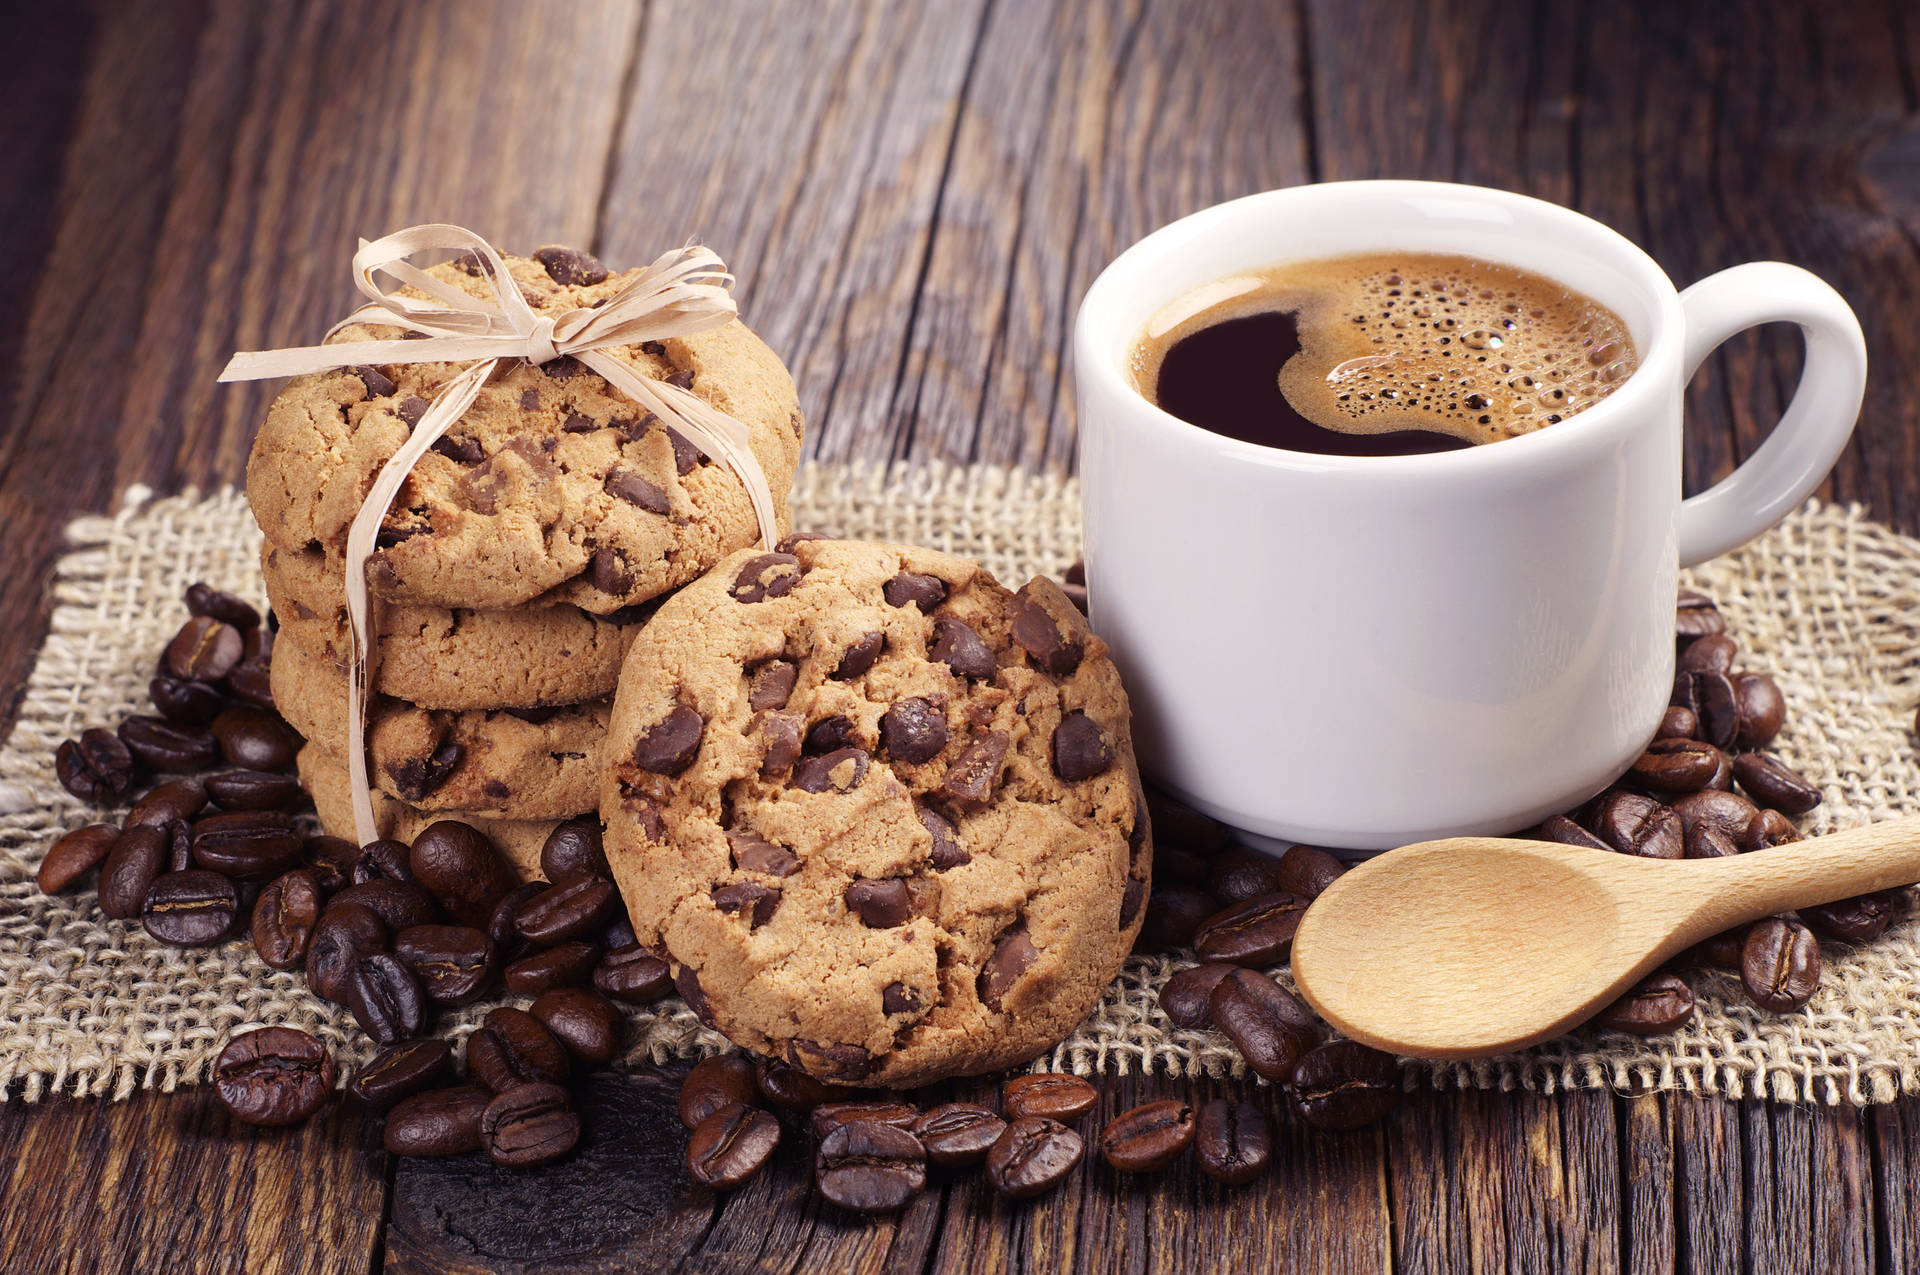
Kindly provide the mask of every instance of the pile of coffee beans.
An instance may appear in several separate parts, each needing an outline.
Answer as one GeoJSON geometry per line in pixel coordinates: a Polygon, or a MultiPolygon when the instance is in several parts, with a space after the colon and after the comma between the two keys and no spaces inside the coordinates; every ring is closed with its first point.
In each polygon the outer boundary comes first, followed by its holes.
{"type": "MultiPolygon", "coordinates": [[[[1771,676],[1737,667],[1738,648],[1712,598],[1683,590],[1676,608],[1677,667],[1672,698],[1655,740],[1617,784],[1574,811],[1550,818],[1526,836],[1660,859],[1710,858],[1758,851],[1800,839],[1795,820],[1821,804],[1820,789],[1766,751],[1785,719],[1785,700],[1771,676]]],[[[1814,907],[1740,927],[1702,943],[1671,967],[1651,975],[1598,1017],[1598,1022],[1613,1029],[1647,1036],[1673,1031],[1690,1021],[1697,1005],[1682,970],[1700,963],[1738,972],[1748,997],[1761,1008],[1782,1013],[1803,1009],[1820,982],[1820,941],[1857,942],[1877,938],[1891,924],[1899,904],[1898,892],[1882,892],[1814,907]]]]}

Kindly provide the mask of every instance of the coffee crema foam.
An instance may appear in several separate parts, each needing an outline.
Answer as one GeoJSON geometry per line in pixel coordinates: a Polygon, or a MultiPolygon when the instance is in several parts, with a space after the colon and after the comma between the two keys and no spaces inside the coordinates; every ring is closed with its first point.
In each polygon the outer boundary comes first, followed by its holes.
{"type": "Polygon", "coordinates": [[[1625,321],[1601,304],[1542,275],[1465,256],[1386,252],[1284,264],[1219,280],[1187,293],[1154,315],[1132,356],[1135,387],[1152,400],[1167,350],[1196,331],[1237,318],[1284,311],[1296,317],[1300,349],[1281,366],[1278,383],[1289,407],[1314,425],[1352,435],[1421,429],[1483,444],[1529,433],[1577,414],[1608,396],[1638,365],[1625,321]]]}

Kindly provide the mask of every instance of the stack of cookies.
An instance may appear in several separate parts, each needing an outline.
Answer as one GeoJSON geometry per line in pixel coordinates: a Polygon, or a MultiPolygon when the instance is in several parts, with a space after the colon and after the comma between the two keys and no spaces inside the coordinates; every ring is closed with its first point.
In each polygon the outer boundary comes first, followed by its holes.
{"type": "MultiPolygon", "coordinates": [[[[542,365],[508,364],[416,466],[389,509],[366,572],[376,622],[378,663],[366,741],[382,834],[408,840],[436,818],[460,818],[488,832],[530,875],[553,824],[598,809],[602,747],[624,654],[662,598],[758,538],[748,493],[735,475],[574,359],[564,357],[542,365]]],[[[309,740],[298,766],[328,832],[353,836],[347,777],[345,546],[348,529],[384,463],[403,443],[460,364],[362,366],[295,378],[275,400],[253,445],[247,496],[265,537],[262,561],[270,600],[283,626],[271,672],[278,709],[309,740]]],[[[605,351],[640,375],[687,388],[747,427],[783,524],[803,427],[791,376],[770,349],[737,320],[699,334],[605,351]]],[[[555,247],[507,260],[512,277],[537,312],[593,307],[628,281],[586,253],[555,247]]],[[[490,294],[480,261],[468,256],[428,272],[478,297],[490,294]]],[[[335,340],[395,339],[403,334],[390,327],[348,326],[335,340]]]]}

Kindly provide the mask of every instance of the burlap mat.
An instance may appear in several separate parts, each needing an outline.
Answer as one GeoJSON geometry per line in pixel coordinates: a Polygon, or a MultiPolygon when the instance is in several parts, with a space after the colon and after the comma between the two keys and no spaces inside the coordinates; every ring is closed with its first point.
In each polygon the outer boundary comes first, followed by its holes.
{"type": "MultiPolygon", "coordinates": [[[[301,976],[267,969],[243,942],[194,953],[159,946],[136,924],[104,921],[90,892],[50,900],[31,881],[52,838],[94,816],[57,786],[51,761],[58,742],[82,729],[142,709],[154,654],[182,621],[181,591],[199,578],[261,599],[256,530],[236,493],[156,500],[137,488],[116,517],[79,519],[68,530],[74,549],[58,563],[51,633],[30,677],[12,737],[0,752],[0,1095],[35,1099],[48,1092],[117,1095],[199,1081],[225,1039],[242,1026],[285,1021],[318,1034],[348,1063],[372,1052],[347,1014],[306,994],[301,976]]],[[[1692,573],[1691,583],[1717,597],[1742,648],[1742,664],[1774,672],[1788,698],[1789,719],[1777,750],[1825,789],[1827,801],[1808,826],[1817,831],[1920,810],[1920,774],[1909,724],[1920,684],[1920,543],[1867,520],[1859,509],[1809,506],[1755,545],[1692,573]]],[[[1671,1089],[1833,1102],[1885,1101],[1920,1090],[1920,916],[1910,914],[1874,945],[1828,948],[1823,984],[1803,1014],[1777,1016],[1753,1009],[1724,972],[1691,973],[1702,1011],[1682,1033],[1649,1040],[1587,1030],[1516,1057],[1416,1069],[1435,1084],[1481,1087],[1671,1089]]],[[[979,558],[1009,584],[1062,569],[1079,553],[1078,491],[1074,481],[985,468],[851,469],[817,464],[801,471],[793,501],[797,528],[917,543],[979,558]]],[[[1223,1075],[1240,1070],[1239,1058],[1220,1036],[1174,1028],[1156,1009],[1158,985],[1180,962],[1135,957],[1093,1016],[1039,1065],[1071,1070],[1223,1075]]],[[[633,1061],[691,1055],[723,1045],[674,1000],[637,1014],[633,1061]]],[[[444,1024],[462,1036],[481,1013],[471,1008],[444,1024]]]]}

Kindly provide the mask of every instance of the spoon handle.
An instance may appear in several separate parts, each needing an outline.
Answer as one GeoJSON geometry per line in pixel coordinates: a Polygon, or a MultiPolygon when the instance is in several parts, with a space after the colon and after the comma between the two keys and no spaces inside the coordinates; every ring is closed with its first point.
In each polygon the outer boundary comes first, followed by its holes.
{"type": "Polygon", "coordinates": [[[1714,933],[1749,920],[1848,897],[1920,882],[1920,816],[1910,816],[1863,826],[1747,854],[1714,860],[1713,887],[1695,918],[1702,934],[1714,933]]]}

